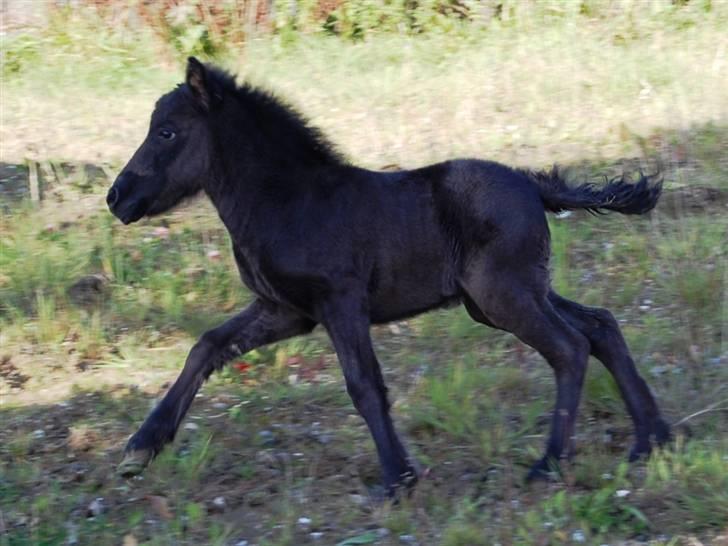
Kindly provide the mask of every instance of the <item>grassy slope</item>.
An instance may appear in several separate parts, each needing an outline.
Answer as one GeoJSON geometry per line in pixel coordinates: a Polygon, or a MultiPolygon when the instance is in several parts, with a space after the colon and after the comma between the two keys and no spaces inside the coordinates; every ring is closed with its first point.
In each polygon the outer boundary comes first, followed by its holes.
{"type": "Polygon", "coordinates": [[[575,166],[580,174],[615,170],[648,152],[664,162],[669,193],[655,213],[646,219],[572,217],[553,221],[554,284],[560,292],[584,302],[611,307],[620,320],[637,361],[672,421],[713,408],[688,420],[673,450],[631,468],[622,463],[631,430],[613,383],[597,363],[589,370],[579,428],[580,456],[561,484],[524,488],[522,476],[543,445],[553,390],[551,372],[539,357],[508,336],[473,324],[462,310],[442,311],[374,332],[391,390],[395,414],[414,454],[431,472],[412,498],[395,507],[367,500],[377,470],[373,445],[345,395],[331,347],[321,333],[248,354],[249,367],[229,368],[205,387],[177,441],[140,480],[123,481],[112,474],[126,437],[140,423],[163,384],[173,379],[194,337],[248,299],[234,274],[226,237],[210,208],[200,202],[161,219],[126,228],[112,222],[101,201],[109,178],[142,138],[154,98],[178,80],[178,66],[152,61],[154,44],[143,37],[101,32],[85,19],[43,36],[13,35],[5,52],[16,55],[22,71],[3,78],[2,173],[4,215],[0,221],[0,415],[0,544],[57,544],[76,536],[81,544],[121,543],[122,537],[152,544],[225,544],[245,539],[256,544],[336,543],[352,536],[392,545],[409,533],[426,545],[528,544],[617,543],[635,539],[677,544],[691,537],[716,537],[728,522],[727,373],[728,341],[725,194],[728,166],[726,157],[725,14],[678,11],[635,20],[527,19],[483,33],[409,38],[385,35],[358,45],[311,37],[286,46],[274,39],[255,42],[226,64],[288,96],[351,155],[370,167],[396,163],[409,166],[461,154],[539,166],[555,160],[575,166]],[[80,276],[92,273],[108,277],[101,301],[78,302],[67,290],[80,276]],[[42,206],[35,210],[22,200],[29,158],[45,189],[42,206]],[[101,515],[87,518],[89,503],[103,497],[101,515]],[[211,503],[219,495],[226,500],[222,511],[211,503]],[[107,170],[77,168],[84,163],[104,166],[107,170]]]}

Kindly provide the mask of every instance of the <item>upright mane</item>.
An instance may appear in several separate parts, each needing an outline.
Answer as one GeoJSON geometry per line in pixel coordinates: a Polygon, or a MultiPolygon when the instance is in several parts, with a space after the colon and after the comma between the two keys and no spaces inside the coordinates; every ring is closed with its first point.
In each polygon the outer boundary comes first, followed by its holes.
{"type": "Polygon", "coordinates": [[[309,124],[308,120],[292,106],[269,92],[247,83],[237,84],[233,75],[215,66],[206,65],[211,82],[221,91],[221,95],[236,97],[256,123],[256,128],[261,136],[272,141],[276,154],[287,160],[292,160],[299,164],[311,165],[342,164],[347,162],[344,157],[319,129],[309,124]]]}

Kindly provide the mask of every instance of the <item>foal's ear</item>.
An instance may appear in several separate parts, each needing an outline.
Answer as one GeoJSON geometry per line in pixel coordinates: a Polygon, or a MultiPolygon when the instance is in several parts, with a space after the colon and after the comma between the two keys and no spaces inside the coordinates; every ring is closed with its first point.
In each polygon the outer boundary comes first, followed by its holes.
{"type": "Polygon", "coordinates": [[[192,93],[195,98],[205,111],[209,110],[211,101],[213,95],[206,67],[198,60],[194,57],[189,57],[186,72],[186,82],[192,93]]]}

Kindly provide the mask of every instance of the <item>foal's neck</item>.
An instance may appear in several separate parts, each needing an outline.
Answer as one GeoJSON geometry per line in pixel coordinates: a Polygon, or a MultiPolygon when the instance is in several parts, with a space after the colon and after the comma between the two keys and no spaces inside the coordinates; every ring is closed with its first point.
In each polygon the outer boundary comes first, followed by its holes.
{"type": "Polygon", "coordinates": [[[245,146],[238,150],[228,149],[223,143],[220,156],[214,162],[213,175],[203,189],[212,202],[236,245],[241,248],[253,246],[267,234],[271,233],[278,227],[285,228],[285,211],[305,199],[305,194],[312,191],[321,172],[329,167],[302,166],[288,165],[282,160],[276,163],[276,158],[268,158],[257,154],[256,151],[245,146]]]}
{"type": "Polygon", "coordinates": [[[220,116],[212,124],[213,144],[210,181],[205,185],[205,191],[211,199],[236,244],[242,245],[244,240],[252,240],[259,236],[259,228],[269,226],[287,206],[295,202],[318,183],[322,173],[345,165],[344,161],[316,129],[308,127],[302,117],[272,97],[251,88],[240,88],[236,100],[228,102],[220,116]]]}

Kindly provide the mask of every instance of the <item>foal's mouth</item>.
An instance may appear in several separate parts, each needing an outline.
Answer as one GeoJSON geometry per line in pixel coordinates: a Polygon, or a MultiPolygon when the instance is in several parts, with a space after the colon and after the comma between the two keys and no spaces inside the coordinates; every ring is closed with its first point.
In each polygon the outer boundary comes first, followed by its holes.
{"type": "Polygon", "coordinates": [[[149,207],[145,198],[127,203],[123,203],[110,207],[111,212],[125,225],[128,225],[137,221],[145,215],[149,207]]]}
{"type": "Polygon", "coordinates": [[[142,213],[136,214],[126,215],[120,218],[120,219],[124,225],[128,225],[137,221],[143,217],[144,216],[143,211],[142,213]]]}

